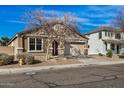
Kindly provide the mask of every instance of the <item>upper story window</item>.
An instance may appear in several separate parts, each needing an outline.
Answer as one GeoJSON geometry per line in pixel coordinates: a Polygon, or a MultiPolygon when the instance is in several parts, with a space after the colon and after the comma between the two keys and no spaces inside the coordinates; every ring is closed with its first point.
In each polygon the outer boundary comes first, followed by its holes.
{"type": "Polygon", "coordinates": [[[115,39],[121,39],[121,35],[119,34],[115,34],[115,39]]]}
{"type": "Polygon", "coordinates": [[[102,32],[99,32],[99,39],[103,38],[102,37],[102,32]]]}
{"type": "Polygon", "coordinates": [[[113,37],[113,33],[111,31],[111,37],[113,37]]]}
{"type": "Polygon", "coordinates": [[[105,36],[109,37],[113,37],[113,33],[111,32],[105,32],[105,36]]]}
{"type": "Polygon", "coordinates": [[[29,38],[29,43],[28,41],[29,47],[29,51],[31,52],[35,51],[33,52],[39,52],[43,50],[43,39],[41,38],[29,38]]]}
{"type": "Polygon", "coordinates": [[[108,37],[110,37],[110,32],[108,32],[108,37]]]}
{"type": "Polygon", "coordinates": [[[105,32],[105,36],[107,36],[107,32],[105,32]]]}

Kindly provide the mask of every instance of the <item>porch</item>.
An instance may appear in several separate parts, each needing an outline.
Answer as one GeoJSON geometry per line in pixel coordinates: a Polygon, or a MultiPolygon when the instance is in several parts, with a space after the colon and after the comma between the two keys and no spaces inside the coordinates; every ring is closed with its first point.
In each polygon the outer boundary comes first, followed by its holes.
{"type": "Polygon", "coordinates": [[[107,53],[107,50],[111,49],[114,55],[115,54],[123,54],[124,52],[124,40],[103,40],[105,45],[105,50],[107,53]]]}

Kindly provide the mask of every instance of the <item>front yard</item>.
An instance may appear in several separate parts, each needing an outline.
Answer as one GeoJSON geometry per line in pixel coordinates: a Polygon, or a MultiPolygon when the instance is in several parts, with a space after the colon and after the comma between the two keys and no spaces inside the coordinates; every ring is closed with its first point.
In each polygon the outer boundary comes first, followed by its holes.
{"type": "Polygon", "coordinates": [[[46,62],[45,61],[36,63],[34,64],[28,65],[24,65],[20,66],[19,63],[7,65],[0,66],[0,68],[17,68],[30,67],[43,66],[47,66],[56,65],[60,65],[73,64],[78,64],[82,62],[77,61],[79,60],[73,59],[59,58],[56,59],[51,59],[46,62]]]}
{"type": "Polygon", "coordinates": [[[12,64],[0,66],[1,70],[3,68],[17,68],[30,67],[45,66],[62,65],[71,64],[80,64],[78,63],[85,64],[90,64],[88,63],[93,64],[93,62],[99,63],[100,62],[110,62],[108,63],[112,62],[116,62],[120,61],[124,62],[124,58],[120,59],[117,55],[113,55],[113,57],[111,58],[105,56],[93,55],[92,56],[82,57],[84,56],[80,57],[76,58],[78,57],[68,57],[70,58],[58,57],[52,58],[47,61],[40,61],[34,64],[26,65],[24,65],[20,66],[19,63],[12,64]]]}

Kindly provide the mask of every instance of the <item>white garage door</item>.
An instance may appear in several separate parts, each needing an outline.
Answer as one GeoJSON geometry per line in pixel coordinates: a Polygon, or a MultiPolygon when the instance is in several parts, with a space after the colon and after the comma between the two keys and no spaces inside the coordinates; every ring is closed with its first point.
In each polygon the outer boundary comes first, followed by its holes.
{"type": "Polygon", "coordinates": [[[66,55],[78,56],[84,54],[83,45],[84,44],[65,44],[65,55],[66,55]]]}

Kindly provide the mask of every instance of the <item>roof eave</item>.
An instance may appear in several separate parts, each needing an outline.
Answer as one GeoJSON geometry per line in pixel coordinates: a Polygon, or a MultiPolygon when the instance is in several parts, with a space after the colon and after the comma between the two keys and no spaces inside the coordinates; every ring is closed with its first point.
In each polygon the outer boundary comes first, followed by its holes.
{"type": "Polygon", "coordinates": [[[10,45],[12,41],[16,39],[18,36],[18,34],[16,34],[8,43],[7,45],[10,45]]]}

